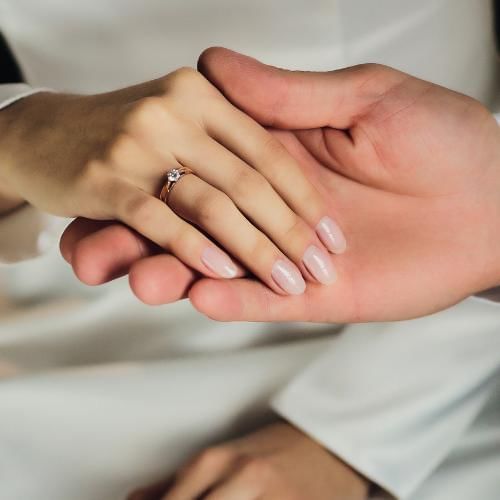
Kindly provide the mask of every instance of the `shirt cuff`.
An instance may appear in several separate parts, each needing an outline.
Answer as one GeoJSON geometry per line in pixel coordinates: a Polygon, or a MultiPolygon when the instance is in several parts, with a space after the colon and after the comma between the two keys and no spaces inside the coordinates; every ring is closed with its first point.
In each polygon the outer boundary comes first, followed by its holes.
{"type": "Polygon", "coordinates": [[[0,110],[5,108],[21,99],[40,92],[52,92],[52,90],[47,88],[37,87],[35,88],[28,85],[28,84],[21,83],[19,84],[4,84],[0,85],[0,110]]]}
{"type": "MultiPolygon", "coordinates": [[[[41,212],[27,204],[10,213],[0,216],[0,264],[12,263],[36,257],[48,251],[56,241],[64,220],[41,212]]],[[[24,98],[37,93],[53,90],[40,87],[33,87],[24,83],[0,85],[0,110],[4,109],[14,103],[24,98]]]]}
{"type": "Polygon", "coordinates": [[[0,264],[9,264],[33,258],[43,254],[50,250],[57,242],[60,236],[62,230],[67,223],[66,219],[46,214],[29,205],[24,205],[11,213],[0,217],[0,264]]]}

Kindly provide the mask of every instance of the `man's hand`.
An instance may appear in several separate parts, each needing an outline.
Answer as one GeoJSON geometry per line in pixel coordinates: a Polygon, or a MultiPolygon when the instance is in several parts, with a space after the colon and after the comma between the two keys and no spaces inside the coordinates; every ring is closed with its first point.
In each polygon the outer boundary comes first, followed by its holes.
{"type": "Polygon", "coordinates": [[[176,474],[174,481],[167,481],[168,486],[158,485],[133,493],[130,500],[223,500],[361,500],[367,499],[368,481],[297,429],[287,424],[275,424],[245,437],[204,451],[196,457],[176,474]]]}
{"type": "MultiPolygon", "coordinates": [[[[299,320],[345,322],[406,319],[443,309],[478,291],[500,283],[500,130],[490,113],[475,100],[383,66],[366,65],[328,73],[305,73],[280,70],[224,49],[210,49],[200,58],[200,69],[232,102],[270,129],[300,162],[311,181],[328,196],[333,212],[346,232],[349,248],[345,254],[336,258],[339,280],[334,286],[326,287],[309,284],[306,293],[299,297],[281,297],[252,280],[219,281],[202,279],[191,286],[193,276],[187,274],[173,293],[171,285],[165,285],[163,291],[151,290],[150,282],[166,281],[160,266],[155,269],[144,260],[132,268],[133,286],[139,296],[155,303],[180,296],[188,290],[191,301],[201,311],[218,320],[299,320]]],[[[93,246],[87,245],[86,258],[98,253],[98,235],[93,235],[93,246]]],[[[77,250],[73,264],[81,268],[77,250]]]]}

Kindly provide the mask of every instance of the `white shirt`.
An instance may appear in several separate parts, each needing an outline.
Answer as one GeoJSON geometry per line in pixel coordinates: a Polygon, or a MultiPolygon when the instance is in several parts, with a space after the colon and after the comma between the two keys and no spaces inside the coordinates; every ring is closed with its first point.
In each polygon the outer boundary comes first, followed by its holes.
{"type": "MultiPolygon", "coordinates": [[[[500,359],[500,308],[476,298],[441,314],[413,322],[349,326],[339,339],[332,325],[214,323],[196,314],[186,302],[153,309],[138,303],[130,293],[125,279],[94,289],[79,285],[55,249],[37,259],[0,269],[0,370],[5,377],[0,386],[0,498],[31,500],[114,500],[122,497],[128,488],[176,468],[182,460],[201,446],[252,425],[246,421],[264,419],[271,400],[274,409],[394,495],[429,499],[443,487],[432,479],[462,445],[468,432],[472,432],[477,445],[478,415],[491,415],[498,392],[494,382],[500,359]]],[[[492,105],[497,93],[496,62],[489,3],[464,0],[381,0],[376,3],[358,0],[144,0],[88,0],[84,2],[17,0],[3,0],[0,4],[0,27],[11,45],[31,86],[74,92],[100,92],[158,77],[180,66],[194,65],[198,54],[209,45],[223,45],[282,67],[325,70],[360,62],[382,62],[464,92],[492,105]]],[[[0,253],[6,262],[42,252],[59,230],[57,220],[25,208],[0,222],[0,253]],[[19,229],[32,224],[21,239],[19,229]]],[[[474,491],[483,500],[495,499],[495,474],[475,471],[474,491]]],[[[0,86],[4,106],[31,91],[29,87],[0,86]]],[[[454,479],[457,500],[467,489],[468,474],[454,479]]]]}

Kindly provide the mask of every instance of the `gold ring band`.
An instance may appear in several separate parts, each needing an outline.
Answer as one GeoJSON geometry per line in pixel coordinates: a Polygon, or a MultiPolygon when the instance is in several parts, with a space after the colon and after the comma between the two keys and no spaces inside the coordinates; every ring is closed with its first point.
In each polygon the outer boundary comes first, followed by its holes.
{"type": "Polygon", "coordinates": [[[166,180],[163,186],[159,196],[160,200],[167,204],[168,198],[170,193],[177,182],[184,176],[193,173],[190,169],[183,167],[175,168],[168,171],[166,175],[166,180]]]}

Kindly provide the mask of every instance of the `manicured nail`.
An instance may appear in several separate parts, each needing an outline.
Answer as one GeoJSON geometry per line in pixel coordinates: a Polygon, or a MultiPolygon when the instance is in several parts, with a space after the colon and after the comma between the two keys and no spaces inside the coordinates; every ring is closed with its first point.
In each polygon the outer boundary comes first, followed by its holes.
{"type": "Polygon", "coordinates": [[[315,246],[309,246],[304,254],[303,261],[304,264],[312,275],[321,283],[327,285],[332,284],[336,279],[336,272],[330,256],[326,252],[315,246]]]}
{"type": "Polygon", "coordinates": [[[297,267],[290,262],[280,259],[275,262],[272,271],[272,276],[276,283],[287,293],[293,295],[299,295],[304,293],[306,286],[305,282],[300,272],[297,267]]]}
{"type": "Polygon", "coordinates": [[[316,227],[317,233],[324,245],[333,253],[339,254],[344,252],[347,247],[345,236],[339,226],[329,217],[325,215],[320,221],[316,227]]]}
{"type": "Polygon", "coordinates": [[[237,268],[233,261],[224,253],[216,248],[212,247],[208,247],[203,250],[201,257],[202,262],[213,272],[224,278],[234,278],[237,274],[237,268]]]}

